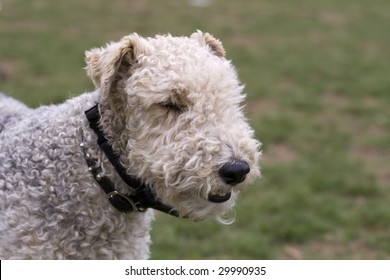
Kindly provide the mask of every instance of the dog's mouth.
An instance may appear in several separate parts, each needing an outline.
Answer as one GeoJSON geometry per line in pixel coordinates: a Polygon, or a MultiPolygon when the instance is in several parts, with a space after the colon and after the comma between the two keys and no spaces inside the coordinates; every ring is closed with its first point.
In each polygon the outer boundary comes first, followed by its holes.
{"type": "Polygon", "coordinates": [[[229,192],[223,195],[217,194],[209,194],[208,197],[208,201],[215,203],[222,203],[228,201],[231,197],[231,192],[229,192]]]}

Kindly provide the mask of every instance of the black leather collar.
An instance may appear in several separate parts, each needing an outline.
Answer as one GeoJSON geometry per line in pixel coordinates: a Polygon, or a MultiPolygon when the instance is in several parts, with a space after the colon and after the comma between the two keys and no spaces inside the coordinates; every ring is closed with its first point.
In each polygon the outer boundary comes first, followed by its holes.
{"type": "Polygon", "coordinates": [[[121,178],[135,193],[131,195],[128,195],[121,193],[116,190],[115,186],[108,177],[102,175],[102,171],[100,167],[97,163],[86,150],[83,143],[81,145],[83,148],[86,161],[90,171],[100,186],[107,195],[109,201],[113,207],[125,214],[136,211],[139,212],[145,212],[149,207],[174,216],[179,217],[179,213],[171,207],[162,203],[156,196],[151,187],[145,184],[137,178],[127,174],[126,170],[120,162],[119,158],[107,140],[99,125],[101,117],[98,104],[84,112],[89,122],[89,125],[93,130],[97,136],[97,143],[103,151],[121,178]]]}

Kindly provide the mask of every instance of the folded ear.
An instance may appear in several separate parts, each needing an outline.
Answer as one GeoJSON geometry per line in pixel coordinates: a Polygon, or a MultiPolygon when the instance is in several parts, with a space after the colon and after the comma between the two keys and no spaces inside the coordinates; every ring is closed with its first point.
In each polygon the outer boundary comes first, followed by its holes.
{"type": "Polygon", "coordinates": [[[208,33],[204,33],[199,30],[196,31],[196,32],[191,35],[191,38],[195,39],[200,43],[203,45],[207,45],[214,54],[220,57],[224,57],[225,55],[225,51],[222,44],[220,40],[217,39],[210,34],[208,33]]]}
{"type": "Polygon", "coordinates": [[[106,100],[107,98],[116,99],[121,98],[117,95],[120,90],[118,82],[127,78],[130,76],[131,71],[136,63],[136,59],[139,53],[143,51],[142,38],[135,33],[125,37],[118,42],[108,44],[107,47],[91,49],[90,51],[86,51],[85,55],[86,67],[86,72],[93,82],[96,88],[100,89],[100,94],[101,100],[106,100]]]}

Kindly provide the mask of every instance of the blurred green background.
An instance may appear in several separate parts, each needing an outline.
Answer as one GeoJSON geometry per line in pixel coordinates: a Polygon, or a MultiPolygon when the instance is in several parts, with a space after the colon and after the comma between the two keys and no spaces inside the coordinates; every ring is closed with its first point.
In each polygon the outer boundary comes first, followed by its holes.
{"type": "Polygon", "coordinates": [[[83,51],[118,39],[134,31],[146,37],[168,32],[174,35],[189,35],[197,29],[210,32],[224,43],[228,57],[235,64],[248,95],[247,114],[258,138],[263,142],[262,179],[242,193],[236,208],[236,222],[229,226],[221,225],[213,221],[193,222],[157,214],[152,233],[152,259],[390,259],[390,35],[390,0],[241,0],[149,0],[139,1],[113,0],[109,1],[89,0],[52,1],[48,0],[0,0],[0,90],[25,102],[31,106],[61,102],[65,99],[94,88],[84,72],[83,51]]]}

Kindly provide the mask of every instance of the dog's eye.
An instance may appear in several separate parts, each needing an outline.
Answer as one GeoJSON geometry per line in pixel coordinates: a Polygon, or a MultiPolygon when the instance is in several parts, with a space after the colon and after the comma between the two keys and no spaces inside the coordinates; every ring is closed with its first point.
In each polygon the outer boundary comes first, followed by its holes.
{"type": "Polygon", "coordinates": [[[168,103],[160,103],[159,105],[165,109],[172,111],[178,112],[182,112],[187,108],[184,106],[176,103],[170,102],[166,102],[168,103]]]}

